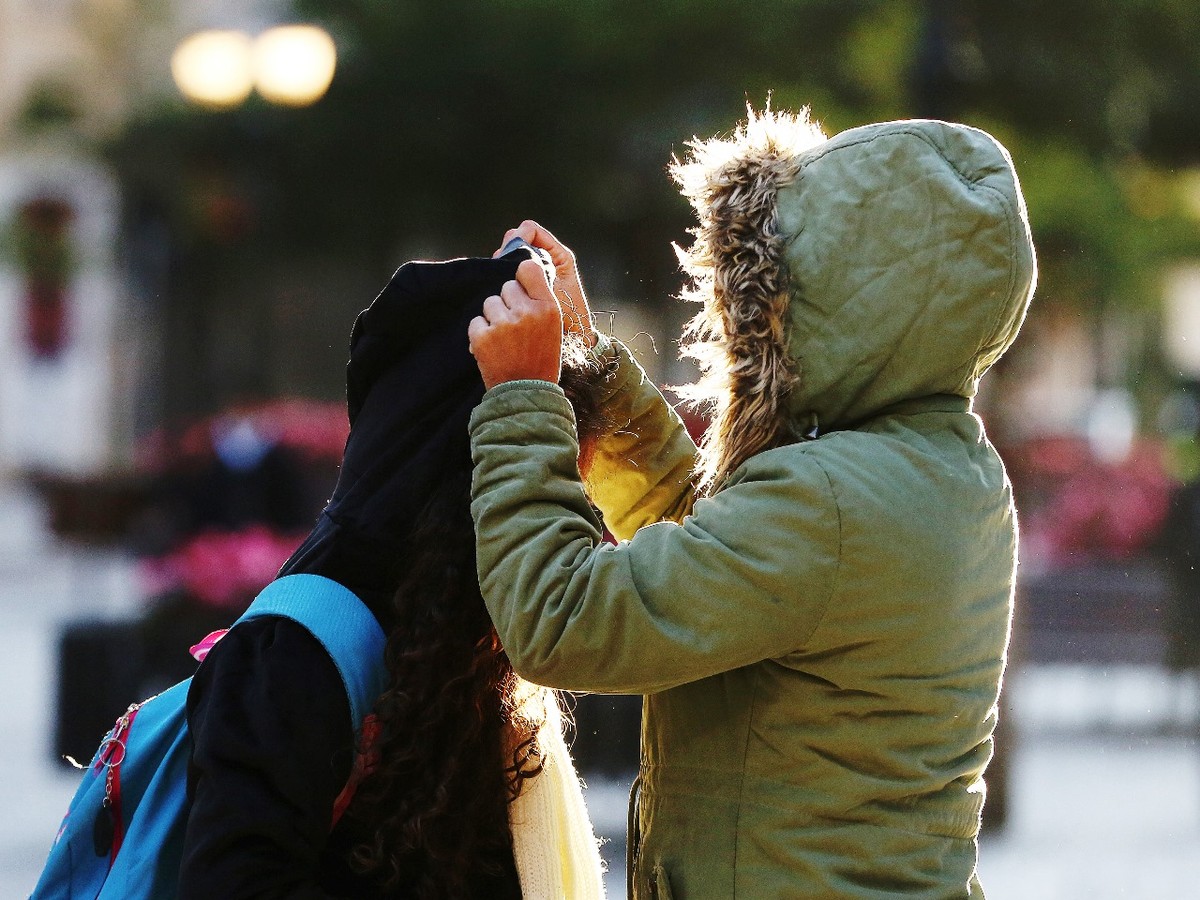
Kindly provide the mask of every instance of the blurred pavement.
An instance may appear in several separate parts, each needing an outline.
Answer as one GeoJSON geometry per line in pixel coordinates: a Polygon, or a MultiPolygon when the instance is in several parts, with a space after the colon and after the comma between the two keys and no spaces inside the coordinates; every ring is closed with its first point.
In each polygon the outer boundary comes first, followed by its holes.
{"type": "MultiPolygon", "coordinates": [[[[1151,667],[1040,666],[1011,673],[1009,686],[1016,736],[1010,759],[1010,821],[1002,833],[984,835],[979,871],[989,900],[1143,900],[1200,895],[1200,751],[1195,740],[1200,713],[1200,684],[1174,679],[1151,667]]],[[[57,645],[61,624],[78,616],[119,616],[137,609],[132,565],[121,556],[94,549],[65,547],[46,532],[42,511],[32,494],[0,477],[0,684],[6,712],[0,720],[0,744],[6,748],[7,762],[0,770],[0,900],[27,897],[74,788],[76,776],[50,758],[57,645]]],[[[588,801],[610,862],[610,897],[623,898],[626,782],[589,778],[588,801]]]]}

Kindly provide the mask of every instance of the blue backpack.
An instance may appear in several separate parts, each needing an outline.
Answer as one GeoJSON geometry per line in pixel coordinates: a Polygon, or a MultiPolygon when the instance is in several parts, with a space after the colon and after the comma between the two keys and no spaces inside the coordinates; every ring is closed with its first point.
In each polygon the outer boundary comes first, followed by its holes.
{"type": "MultiPolygon", "coordinates": [[[[30,900],[128,900],[176,897],[187,812],[186,783],[191,744],[185,716],[190,678],[156,696],[129,708],[101,743],[73,799],[30,900]]],[[[326,649],[342,677],[350,703],[352,722],[361,725],[386,684],[384,657],[385,635],[374,617],[357,596],[339,584],[321,576],[302,574],[282,577],[266,587],[234,625],[263,615],[289,617],[310,631],[326,649]]],[[[335,808],[335,816],[344,809],[354,786],[354,775],[335,808]]]]}

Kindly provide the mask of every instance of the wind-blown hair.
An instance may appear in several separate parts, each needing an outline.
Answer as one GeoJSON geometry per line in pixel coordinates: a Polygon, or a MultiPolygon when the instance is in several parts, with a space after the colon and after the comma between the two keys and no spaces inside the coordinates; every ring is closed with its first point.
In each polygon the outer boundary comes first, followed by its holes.
{"type": "Polygon", "coordinates": [[[760,113],[748,108],[748,119],[730,136],[689,142],[690,153],[684,160],[674,159],[669,171],[695,209],[699,226],[690,230],[695,240],[687,251],[675,246],[682,267],[691,280],[682,297],[700,303],[701,309],[685,328],[680,355],[697,361],[702,376],[696,384],[673,388],[684,400],[707,411],[713,420],[701,444],[695,476],[699,493],[710,494],[748,457],[797,437],[786,433],[786,399],[800,376],[788,354],[787,312],[790,296],[783,241],[778,232],[775,198],[779,189],[795,180],[800,168],[799,155],[826,140],[819,126],[810,120],[807,108],[796,114],[768,109],[760,113]]]}
{"type": "MultiPolygon", "coordinates": [[[[442,478],[414,525],[407,554],[406,575],[395,596],[396,623],[385,649],[390,682],[373,709],[380,728],[371,748],[379,754],[374,769],[358,789],[346,815],[371,836],[351,851],[350,865],[389,892],[422,898],[464,897],[483,884],[502,884],[507,875],[515,885],[507,807],[543,766],[538,736],[545,710],[543,690],[516,676],[487,613],[477,581],[473,525],[470,515],[470,457],[442,478]],[[541,717],[526,712],[541,709],[541,717]]],[[[599,405],[594,394],[599,367],[589,355],[570,345],[564,355],[563,388],[572,402],[583,438],[599,430],[599,405]]]]}

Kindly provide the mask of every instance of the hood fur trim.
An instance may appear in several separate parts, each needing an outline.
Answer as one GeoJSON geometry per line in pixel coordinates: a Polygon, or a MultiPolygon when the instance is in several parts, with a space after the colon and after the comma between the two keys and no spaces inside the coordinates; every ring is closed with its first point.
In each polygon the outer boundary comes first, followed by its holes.
{"type": "Polygon", "coordinates": [[[801,154],[827,139],[804,107],[798,114],[768,109],[760,113],[748,108],[748,118],[730,137],[690,142],[686,160],[674,159],[669,171],[695,209],[699,225],[690,232],[696,240],[687,251],[675,246],[682,267],[691,280],[683,298],[702,303],[702,309],[685,327],[680,355],[697,361],[702,375],[696,384],[673,388],[686,400],[709,411],[713,420],[702,442],[695,476],[700,494],[710,494],[748,457],[796,438],[789,425],[787,399],[800,376],[788,350],[789,279],[784,254],[784,236],[779,235],[775,201],[778,190],[794,181],[799,171],[801,154]]]}

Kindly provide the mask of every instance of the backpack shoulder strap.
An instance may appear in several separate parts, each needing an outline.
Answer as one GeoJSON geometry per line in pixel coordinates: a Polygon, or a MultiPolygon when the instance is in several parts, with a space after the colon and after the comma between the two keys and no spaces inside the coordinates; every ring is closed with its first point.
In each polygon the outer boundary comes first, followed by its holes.
{"type": "Polygon", "coordinates": [[[372,613],[353,592],[331,579],[311,574],[296,574],[282,577],[270,583],[256,598],[237,622],[265,616],[281,616],[295,621],[315,636],[332,659],[343,681],[350,704],[353,729],[357,731],[386,685],[387,673],[384,661],[385,634],[372,613]]]}

